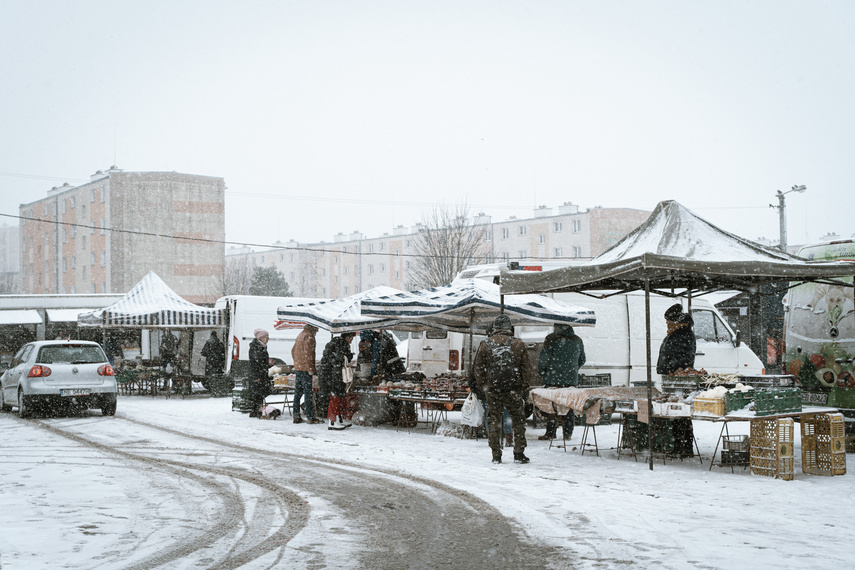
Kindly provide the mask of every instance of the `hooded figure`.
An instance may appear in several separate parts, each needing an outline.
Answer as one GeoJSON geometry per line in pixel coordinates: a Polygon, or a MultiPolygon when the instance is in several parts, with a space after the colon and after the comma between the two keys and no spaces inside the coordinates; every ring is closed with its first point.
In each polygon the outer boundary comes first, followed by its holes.
{"type": "Polygon", "coordinates": [[[580,368],[586,361],[584,346],[582,339],[574,333],[572,326],[563,324],[556,324],[553,332],[546,336],[538,363],[538,372],[542,379],[544,386],[554,386],[559,387],[576,386],[578,382],[578,373],[580,368]]]}
{"type": "Polygon", "coordinates": [[[511,418],[513,434],[514,461],[518,463],[528,463],[530,459],[523,454],[526,446],[525,431],[525,402],[530,386],[531,371],[527,351],[523,341],[513,337],[513,329],[511,320],[507,315],[501,314],[494,319],[492,332],[488,340],[481,343],[476,354],[473,368],[477,384],[485,394],[487,405],[487,417],[489,428],[489,442],[493,457],[493,463],[502,463],[502,408],[506,408],[511,418]]]}
{"type": "MultiPolygon", "coordinates": [[[[554,332],[547,335],[538,362],[538,372],[542,379],[544,386],[560,388],[577,385],[579,368],[586,362],[583,340],[574,333],[572,326],[563,324],[556,324],[554,332]]],[[[562,436],[564,440],[571,439],[575,423],[574,413],[571,411],[562,418],[562,436]]],[[[549,415],[546,425],[546,433],[538,438],[542,440],[550,440],[556,438],[558,415],[549,415]]]]}
{"type": "Polygon", "coordinates": [[[254,331],[254,338],[249,347],[249,367],[248,390],[251,406],[250,417],[261,417],[260,409],[264,402],[265,397],[271,393],[270,379],[268,373],[270,365],[267,344],[269,335],[267,331],[259,328],[254,331]]]}

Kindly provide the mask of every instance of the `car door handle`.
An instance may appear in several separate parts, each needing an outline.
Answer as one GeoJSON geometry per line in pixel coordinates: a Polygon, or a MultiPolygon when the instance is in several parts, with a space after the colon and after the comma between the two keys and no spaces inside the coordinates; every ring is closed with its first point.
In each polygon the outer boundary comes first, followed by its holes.
{"type": "Polygon", "coordinates": [[[702,356],[706,354],[705,353],[701,351],[698,351],[694,354],[702,356]]]}

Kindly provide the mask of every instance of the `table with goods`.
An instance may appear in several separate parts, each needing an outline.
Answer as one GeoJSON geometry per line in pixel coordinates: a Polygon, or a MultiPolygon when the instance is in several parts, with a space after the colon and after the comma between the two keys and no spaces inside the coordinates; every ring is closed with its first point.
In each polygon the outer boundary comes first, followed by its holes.
{"type": "Polygon", "coordinates": [[[568,408],[585,415],[586,424],[598,424],[598,412],[610,411],[622,415],[618,433],[618,458],[622,453],[633,455],[650,447],[647,422],[653,422],[653,456],[671,457],[675,447],[674,420],[683,419],[719,422],[723,425],[709,466],[750,468],[752,474],[791,480],[794,475],[794,419],[798,419],[801,433],[803,473],[832,476],[845,474],[846,444],[843,416],[833,407],[803,406],[800,391],[791,375],[720,375],[688,370],[672,376],[662,376],[662,391],[653,390],[652,407],[653,417],[649,418],[645,387],[612,387],[613,392],[594,389],[544,389],[532,391],[532,400],[541,409],[548,406],[560,413],[568,408]],[[730,435],[728,425],[733,422],[750,422],[750,435],[730,435]],[[644,394],[635,394],[630,390],[643,390],[644,394]],[[715,461],[721,447],[720,460],[715,461]]]}

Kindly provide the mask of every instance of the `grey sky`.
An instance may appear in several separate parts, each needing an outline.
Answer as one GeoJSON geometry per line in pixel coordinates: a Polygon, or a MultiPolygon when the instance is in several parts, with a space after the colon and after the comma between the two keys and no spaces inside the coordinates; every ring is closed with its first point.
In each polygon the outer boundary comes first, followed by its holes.
{"type": "Polygon", "coordinates": [[[227,185],[227,239],[240,242],[331,241],[335,233],[358,230],[372,237],[420,221],[425,207],[463,202],[502,221],[512,215],[528,217],[537,205],[557,206],[567,200],[580,205],[652,209],[659,200],[674,199],[727,230],[751,239],[778,237],[775,191],[805,183],[809,191],[787,196],[790,244],[809,242],[829,232],[853,235],[855,164],[851,134],[855,133],[855,3],[848,1],[629,2],[505,1],[154,2],[1,0],[0,5],[0,213],[18,215],[18,204],[41,199],[54,184],[86,182],[90,174],[114,164],[127,171],[174,171],[223,177],[227,185]]]}

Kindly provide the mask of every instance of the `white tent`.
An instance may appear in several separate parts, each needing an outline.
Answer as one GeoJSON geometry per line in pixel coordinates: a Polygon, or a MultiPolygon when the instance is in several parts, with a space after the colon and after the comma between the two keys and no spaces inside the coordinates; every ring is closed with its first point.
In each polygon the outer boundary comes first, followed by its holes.
{"type": "Polygon", "coordinates": [[[372,297],[395,294],[401,291],[390,287],[381,286],[343,298],[324,301],[301,302],[280,306],[277,311],[277,321],[284,324],[275,326],[278,329],[293,328],[293,321],[310,324],[329,331],[334,334],[380,328],[389,328],[393,321],[389,319],[363,315],[360,311],[360,300],[372,297]]]}
{"type": "Polygon", "coordinates": [[[165,284],[159,276],[151,271],[120,300],[104,308],[78,315],[78,326],[89,326],[105,328],[185,329],[211,329],[223,326],[223,310],[199,306],[186,301],[165,284]]]}
{"type": "Polygon", "coordinates": [[[467,333],[475,329],[485,329],[501,311],[509,317],[514,325],[539,325],[560,323],[576,326],[593,326],[597,323],[594,311],[583,307],[570,305],[541,295],[515,295],[505,297],[503,307],[499,286],[482,279],[473,278],[458,280],[449,285],[410,292],[402,292],[366,298],[361,301],[361,314],[390,319],[404,326],[415,322],[443,329],[467,333]]]}

